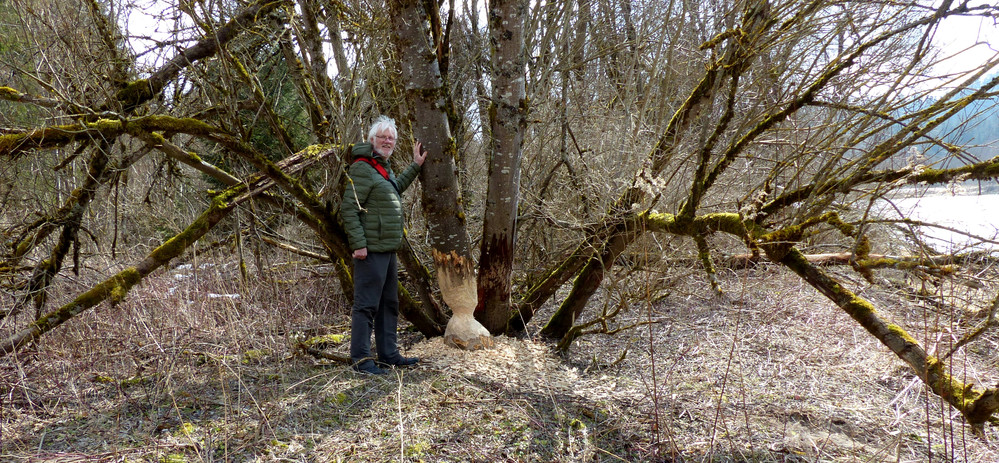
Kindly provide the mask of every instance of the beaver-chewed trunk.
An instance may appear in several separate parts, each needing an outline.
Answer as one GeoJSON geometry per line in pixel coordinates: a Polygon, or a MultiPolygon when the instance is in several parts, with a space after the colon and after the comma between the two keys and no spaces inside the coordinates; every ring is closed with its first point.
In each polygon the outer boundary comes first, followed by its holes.
{"type": "Polygon", "coordinates": [[[491,347],[494,343],[489,332],[473,316],[474,310],[477,304],[477,295],[476,280],[472,261],[453,252],[443,253],[433,250],[433,255],[439,283],[443,299],[452,310],[453,314],[446,328],[444,339],[447,344],[464,350],[473,350],[491,347]]]}

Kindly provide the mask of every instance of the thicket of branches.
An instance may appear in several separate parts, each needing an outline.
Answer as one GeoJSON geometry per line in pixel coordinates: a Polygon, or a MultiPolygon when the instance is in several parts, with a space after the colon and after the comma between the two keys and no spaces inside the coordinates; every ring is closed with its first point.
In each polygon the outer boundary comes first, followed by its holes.
{"type": "MultiPolygon", "coordinates": [[[[336,266],[342,288],[350,288],[349,251],[337,218],[347,147],[376,114],[388,114],[402,121],[400,154],[418,137],[431,150],[410,220],[410,243],[400,254],[410,276],[402,295],[404,315],[426,336],[441,335],[448,316],[430,276],[451,261],[429,266],[431,250],[479,263],[477,316],[494,335],[534,327],[565,352],[579,336],[626,329],[616,318],[622,310],[591,311],[595,294],[624,263],[627,271],[683,260],[695,262],[714,286],[719,256],[745,254],[747,260],[777,262],[828,297],[915,370],[922,380],[979,430],[999,408],[996,389],[961,382],[949,374],[948,355],[933,356],[902,327],[885,319],[845,281],[806,258],[816,240],[839,255],[867,282],[880,284],[879,269],[889,267],[928,275],[948,273],[956,258],[926,244],[911,220],[905,249],[885,240],[896,221],[873,215],[871,207],[907,186],[972,180],[991,181],[999,174],[999,159],[978,159],[935,129],[973,105],[988,109],[996,97],[995,56],[970,70],[946,72],[936,65],[949,56],[931,44],[939,22],[953,16],[996,17],[996,8],[957,2],[780,1],[654,2],[623,0],[451,2],[446,5],[414,0],[328,2],[323,0],[150,3],[159,33],[127,21],[137,14],[118,1],[15,0],[0,12],[0,204],[2,301],[0,351],[10,354],[97,304],[120,302],[140,280],[190,250],[214,229],[239,230],[217,244],[235,248],[246,274],[264,271],[253,251],[275,245],[336,266]],[[90,271],[104,281],[72,295],[50,294],[55,280],[90,271]],[[547,304],[556,307],[546,321],[533,317],[547,304]]],[[[958,349],[989,329],[995,304],[981,327],[963,326],[958,349]]]]}

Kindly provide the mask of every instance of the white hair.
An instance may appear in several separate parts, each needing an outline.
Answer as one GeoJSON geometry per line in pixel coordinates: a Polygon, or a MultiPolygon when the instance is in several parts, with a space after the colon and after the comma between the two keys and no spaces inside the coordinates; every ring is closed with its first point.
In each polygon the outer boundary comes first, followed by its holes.
{"type": "Polygon", "coordinates": [[[376,136],[379,133],[386,130],[391,131],[393,137],[398,138],[398,132],[396,126],[395,120],[384,115],[382,115],[377,117],[368,132],[367,141],[373,143],[376,136]]]}

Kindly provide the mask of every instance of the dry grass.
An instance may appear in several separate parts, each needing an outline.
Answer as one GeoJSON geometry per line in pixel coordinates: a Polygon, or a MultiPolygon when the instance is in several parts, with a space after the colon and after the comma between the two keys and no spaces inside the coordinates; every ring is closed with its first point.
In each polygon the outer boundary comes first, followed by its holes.
{"type": "MultiPolygon", "coordinates": [[[[418,368],[394,370],[390,377],[362,377],[341,365],[321,363],[291,348],[291,334],[346,334],[347,310],[327,269],[287,263],[253,284],[241,285],[234,266],[198,266],[155,274],[118,306],[99,308],[45,337],[42,343],[0,363],[2,396],[1,461],[170,461],[491,461],[859,461],[999,461],[999,447],[971,436],[956,414],[927,392],[909,370],[840,311],[791,276],[770,267],[722,275],[727,298],[712,299],[703,278],[679,276],[670,296],[629,309],[622,323],[652,318],[659,322],[613,335],[582,337],[567,358],[556,357],[540,340],[501,338],[490,351],[462,352],[407,330],[399,337],[405,351],[424,360],[418,368]]],[[[976,322],[970,306],[935,313],[871,287],[863,294],[886,307],[889,318],[910,324],[929,317],[932,323],[909,325],[915,336],[937,340],[955,324],[976,322]]],[[[960,354],[958,375],[987,385],[999,382],[995,333],[960,354]]],[[[338,337],[327,348],[343,351],[347,345],[338,337]]],[[[956,286],[948,288],[970,299],[977,295],[956,286]]],[[[601,293],[609,300],[617,296],[610,290],[601,293]]]]}

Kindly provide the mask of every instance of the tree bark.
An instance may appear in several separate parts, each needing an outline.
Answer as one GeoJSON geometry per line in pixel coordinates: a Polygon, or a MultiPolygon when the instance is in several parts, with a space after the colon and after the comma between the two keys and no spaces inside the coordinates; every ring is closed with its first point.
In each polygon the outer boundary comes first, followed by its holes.
{"type": "Polygon", "coordinates": [[[445,90],[439,68],[435,51],[428,47],[430,32],[425,19],[428,15],[421,0],[389,0],[392,26],[392,40],[397,48],[414,137],[422,142],[429,154],[422,168],[420,179],[423,185],[421,201],[428,225],[428,230],[431,247],[443,253],[455,252],[464,257],[470,258],[470,244],[465,217],[460,201],[455,162],[457,147],[452,139],[445,104],[445,90]]]}
{"type": "Polygon", "coordinates": [[[491,138],[487,194],[480,257],[478,290],[479,298],[476,317],[490,333],[497,335],[506,331],[510,314],[511,282],[515,249],[522,149],[526,124],[526,100],[523,25],[528,3],[524,0],[492,0],[489,5],[489,21],[492,50],[491,57],[492,93],[490,115],[491,138]]]}
{"type": "Polygon", "coordinates": [[[417,0],[389,0],[389,9],[392,14],[392,39],[398,51],[407,102],[415,138],[422,141],[429,153],[421,171],[422,203],[442,296],[455,313],[445,331],[445,339],[452,339],[452,345],[464,348],[477,348],[489,345],[488,332],[472,316],[463,316],[469,303],[473,312],[476,305],[475,278],[470,251],[470,241],[462,208],[456,167],[457,147],[450,131],[448,101],[436,50],[427,46],[439,42],[432,39],[426,18],[437,14],[423,9],[428,2],[417,0]]]}

